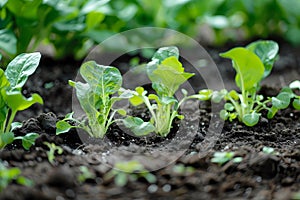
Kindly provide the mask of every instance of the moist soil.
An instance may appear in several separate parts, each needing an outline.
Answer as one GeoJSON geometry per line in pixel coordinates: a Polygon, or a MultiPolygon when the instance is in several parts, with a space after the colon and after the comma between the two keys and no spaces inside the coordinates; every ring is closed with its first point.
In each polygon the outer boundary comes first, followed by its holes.
{"type": "MultiPolygon", "coordinates": [[[[30,77],[24,91],[25,96],[36,91],[42,96],[45,102],[44,106],[36,105],[28,110],[21,112],[17,117],[17,121],[23,121],[23,126],[15,131],[15,135],[23,135],[30,132],[41,134],[34,144],[28,151],[21,148],[21,144],[17,142],[0,151],[0,158],[7,167],[17,167],[21,169],[23,176],[33,181],[34,185],[30,187],[20,185],[15,182],[10,183],[0,194],[0,199],[21,200],[25,199],[32,200],[53,199],[57,200],[74,199],[190,199],[293,199],[295,193],[300,191],[300,112],[291,108],[281,111],[271,121],[263,117],[256,127],[247,127],[235,121],[231,123],[220,120],[216,111],[221,106],[203,102],[199,104],[190,101],[183,111],[186,117],[183,121],[175,121],[171,132],[167,138],[162,138],[152,135],[148,137],[136,137],[126,133],[121,126],[113,125],[104,140],[83,140],[80,134],[76,130],[72,130],[68,133],[55,136],[55,122],[72,110],[72,89],[67,83],[69,79],[74,80],[81,62],[67,60],[63,61],[55,61],[48,57],[44,57],[37,72],[30,77]],[[140,177],[136,180],[129,180],[125,186],[121,187],[114,182],[114,178],[107,176],[115,162],[137,160],[143,164],[158,180],[154,183],[148,183],[145,178],[140,177]],[[230,161],[222,165],[210,162],[214,153],[220,151],[231,151],[235,153],[235,157],[243,157],[242,161],[238,163],[230,161]],[[47,156],[49,149],[43,142],[53,143],[63,149],[63,154],[56,154],[54,161],[50,163],[47,156]],[[82,166],[86,167],[91,176],[80,182],[77,178],[82,174],[82,166]],[[261,151],[265,147],[273,147],[276,152],[269,154],[261,151]]],[[[280,88],[299,78],[300,70],[300,49],[280,41],[280,57],[275,66],[271,75],[263,82],[263,86],[260,92],[267,95],[276,95],[280,88]]],[[[223,78],[226,88],[230,89],[235,87],[233,81],[234,74],[229,61],[218,57],[218,53],[228,50],[232,45],[218,49],[206,48],[216,63],[223,78]]],[[[147,112],[141,107],[132,111],[147,117],[147,112]]],[[[117,62],[129,62],[126,58],[122,58],[117,62]]],[[[196,90],[204,86],[198,85],[196,90]]]]}

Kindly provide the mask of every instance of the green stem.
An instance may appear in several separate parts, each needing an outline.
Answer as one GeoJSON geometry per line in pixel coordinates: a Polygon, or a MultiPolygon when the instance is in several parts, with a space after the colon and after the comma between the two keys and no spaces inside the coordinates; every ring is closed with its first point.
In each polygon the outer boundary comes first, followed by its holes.
{"type": "Polygon", "coordinates": [[[5,132],[10,132],[11,126],[12,123],[15,117],[17,111],[14,111],[14,109],[11,113],[9,120],[6,127],[5,132]]]}

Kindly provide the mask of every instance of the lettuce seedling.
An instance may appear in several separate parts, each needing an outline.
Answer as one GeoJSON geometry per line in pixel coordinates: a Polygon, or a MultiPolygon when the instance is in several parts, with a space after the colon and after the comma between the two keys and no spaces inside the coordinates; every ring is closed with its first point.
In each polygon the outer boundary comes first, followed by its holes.
{"type": "Polygon", "coordinates": [[[32,94],[32,96],[28,98],[24,97],[22,93],[22,88],[26,82],[29,76],[34,73],[39,63],[41,57],[40,53],[36,52],[37,53],[29,53],[21,54],[11,61],[4,72],[1,68],[0,71],[0,149],[5,147],[8,144],[14,141],[14,140],[21,139],[24,148],[27,149],[34,143],[34,141],[39,135],[35,133],[28,133],[27,135],[23,136],[14,137],[12,130],[20,124],[18,123],[12,123],[15,117],[17,112],[24,110],[36,103],[44,104],[42,98],[37,94],[32,94]]]}
{"type": "Polygon", "coordinates": [[[220,54],[222,57],[231,59],[234,68],[236,72],[235,81],[241,92],[241,94],[234,90],[229,91],[223,90],[216,92],[211,92],[212,101],[219,103],[223,98],[226,102],[224,108],[219,114],[222,119],[231,121],[237,118],[241,122],[248,126],[253,126],[258,123],[262,110],[267,110],[268,112],[267,118],[273,118],[276,113],[279,109],[285,109],[289,105],[291,96],[285,91],[281,91],[276,97],[268,97],[266,98],[262,95],[258,95],[257,93],[260,88],[260,82],[270,74],[278,53],[279,48],[277,43],[273,41],[258,41],[250,44],[245,48],[240,47],[234,48],[224,53],[220,54]],[[269,107],[270,103],[273,107],[269,107]]]}
{"type": "Polygon", "coordinates": [[[215,152],[212,159],[211,160],[212,163],[218,163],[220,166],[229,161],[232,160],[232,162],[236,163],[240,163],[243,159],[242,157],[234,157],[235,153],[233,152],[215,152]]]}
{"type": "Polygon", "coordinates": [[[80,69],[80,73],[82,77],[87,83],[69,81],[70,85],[75,88],[77,97],[83,110],[86,114],[85,118],[81,120],[73,119],[73,113],[67,114],[65,118],[57,122],[56,127],[56,134],[59,134],[67,132],[72,128],[80,128],[84,130],[92,137],[99,138],[103,138],[107,131],[110,125],[118,120],[114,120],[114,115],[118,112],[123,115],[127,115],[125,109],[113,109],[114,103],[120,100],[129,98],[133,95],[125,90],[121,90],[122,77],[118,69],[114,67],[99,65],[93,61],[88,61],[83,64],[80,69]],[[72,121],[77,125],[70,125],[67,121],[72,121]],[[118,92],[119,92],[119,96],[111,96],[118,92]]]}
{"type": "Polygon", "coordinates": [[[174,97],[175,93],[181,85],[195,74],[185,72],[183,67],[179,60],[179,52],[177,47],[172,46],[170,47],[164,47],[159,49],[152,58],[152,61],[147,64],[146,68],[148,76],[152,83],[152,88],[155,90],[156,94],[147,94],[148,92],[142,87],[137,87],[133,94],[134,96],[130,98],[130,101],[133,106],[137,106],[144,103],[150,112],[151,118],[150,122],[144,122],[141,118],[135,117],[129,117],[124,120],[125,126],[129,127],[137,135],[145,135],[153,131],[159,135],[164,137],[168,135],[172,127],[173,120],[176,118],[182,119],[185,117],[179,114],[178,110],[184,101],[193,98],[203,100],[207,99],[205,95],[201,94],[206,91],[202,91],[198,94],[188,96],[186,90],[182,90],[184,97],[183,99],[179,101],[174,97]]]}

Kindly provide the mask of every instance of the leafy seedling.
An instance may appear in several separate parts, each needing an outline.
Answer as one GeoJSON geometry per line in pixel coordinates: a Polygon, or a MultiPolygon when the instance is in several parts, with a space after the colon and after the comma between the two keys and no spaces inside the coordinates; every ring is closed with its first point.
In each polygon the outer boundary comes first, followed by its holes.
{"type": "Polygon", "coordinates": [[[275,97],[269,97],[265,98],[263,95],[259,95],[258,92],[260,88],[260,82],[270,74],[278,53],[279,48],[277,43],[273,41],[258,41],[250,44],[245,48],[241,47],[234,48],[224,53],[220,54],[222,57],[231,59],[233,67],[236,72],[235,81],[241,93],[234,90],[229,91],[225,90],[211,92],[210,96],[213,102],[219,103],[223,98],[225,101],[224,109],[220,113],[220,117],[225,120],[233,121],[236,118],[248,126],[253,126],[257,124],[261,115],[262,110],[268,110],[267,118],[272,119],[278,110],[287,108],[289,106],[291,97],[286,91],[282,91],[275,97]]]}
{"type": "Polygon", "coordinates": [[[118,69],[114,67],[99,65],[93,61],[88,61],[81,66],[80,71],[81,76],[87,83],[69,81],[70,85],[75,88],[77,97],[84,112],[85,112],[86,116],[83,120],[78,120],[73,117],[73,113],[67,114],[64,119],[57,122],[56,127],[56,134],[59,134],[67,132],[72,128],[80,128],[86,131],[91,137],[98,138],[103,138],[107,131],[110,125],[119,120],[114,120],[114,117],[117,112],[122,115],[126,115],[126,111],[123,109],[112,109],[115,102],[132,97],[132,94],[126,90],[121,90],[122,77],[118,69]],[[119,92],[119,96],[112,96],[112,95],[119,92]],[[77,125],[70,125],[70,122],[73,122],[77,125]]]}
{"type": "Polygon", "coordinates": [[[157,181],[156,176],[144,169],[144,166],[140,163],[138,161],[132,160],[133,161],[123,162],[119,162],[115,164],[114,169],[107,173],[104,178],[107,180],[113,178],[114,178],[114,181],[117,186],[121,187],[125,186],[128,182],[129,181],[135,181],[139,178],[144,178],[147,182],[151,183],[155,183],[157,181]]]}
{"type": "Polygon", "coordinates": [[[218,163],[220,166],[227,162],[231,160],[231,161],[235,163],[239,163],[241,162],[243,158],[241,157],[234,157],[234,152],[215,152],[212,159],[211,158],[211,162],[216,163],[218,163]]]}
{"type": "Polygon", "coordinates": [[[95,177],[95,175],[89,171],[89,169],[85,166],[80,166],[80,173],[77,177],[77,179],[79,183],[83,183],[88,179],[94,179],[95,177]]]}
{"type": "Polygon", "coordinates": [[[37,53],[29,53],[21,54],[11,61],[4,72],[1,68],[0,71],[0,149],[11,143],[16,139],[21,139],[24,148],[27,149],[33,144],[34,144],[34,140],[39,136],[35,133],[28,133],[27,135],[23,136],[14,137],[13,130],[14,128],[18,127],[21,123],[12,123],[18,111],[24,110],[36,103],[44,104],[42,98],[37,94],[32,94],[32,96],[28,98],[24,97],[22,93],[22,88],[26,82],[29,76],[34,73],[39,63],[41,57],[40,53],[36,52],[37,53]]]}
{"type": "Polygon", "coordinates": [[[62,155],[61,154],[63,153],[63,149],[59,146],[56,146],[55,143],[44,142],[43,144],[44,144],[49,148],[49,152],[48,150],[47,153],[48,161],[52,164],[54,163],[55,155],[56,154],[62,155]]]}
{"type": "Polygon", "coordinates": [[[16,168],[8,168],[4,165],[2,161],[0,161],[0,192],[4,190],[10,182],[11,183],[14,179],[18,184],[26,186],[32,186],[33,184],[34,183],[30,180],[22,176],[21,175],[21,171],[20,169],[15,167],[16,168]]]}
{"type": "Polygon", "coordinates": [[[129,117],[124,120],[125,126],[131,129],[138,136],[149,134],[151,132],[155,132],[159,135],[164,137],[168,135],[172,127],[173,120],[176,118],[183,120],[184,116],[178,113],[178,110],[185,101],[189,99],[207,100],[206,96],[202,94],[197,94],[189,96],[188,95],[186,90],[182,90],[184,97],[180,101],[175,98],[175,93],[181,85],[195,74],[185,72],[183,67],[179,60],[179,52],[177,47],[172,46],[170,47],[164,47],[159,49],[154,55],[151,62],[146,65],[147,74],[152,83],[152,88],[155,90],[156,94],[150,94],[142,87],[137,87],[133,93],[133,97],[130,98],[130,103],[134,106],[145,104],[149,111],[152,119],[148,122],[144,122],[141,118],[135,117],[129,117]]]}
{"type": "Polygon", "coordinates": [[[293,98],[293,102],[292,103],[293,107],[297,110],[300,110],[300,95],[298,95],[294,92],[292,91],[296,90],[300,91],[300,81],[298,80],[296,80],[291,83],[290,82],[289,88],[292,90],[290,90],[287,88],[285,88],[285,91],[289,92],[291,98],[293,98]]]}
{"type": "Polygon", "coordinates": [[[274,148],[270,147],[264,146],[262,150],[263,153],[272,155],[276,155],[279,153],[277,152],[276,152],[274,148]]]}

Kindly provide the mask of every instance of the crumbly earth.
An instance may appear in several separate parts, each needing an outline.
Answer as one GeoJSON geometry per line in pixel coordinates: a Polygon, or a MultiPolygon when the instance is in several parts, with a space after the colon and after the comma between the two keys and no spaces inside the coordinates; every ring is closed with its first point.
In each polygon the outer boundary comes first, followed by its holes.
{"type": "MultiPolygon", "coordinates": [[[[45,58],[38,72],[29,79],[25,93],[39,92],[45,99],[44,107],[38,105],[28,111],[18,114],[18,120],[23,120],[23,126],[15,131],[15,135],[22,135],[29,132],[35,132],[41,134],[34,146],[28,151],[22,149],[20,143],[15,143],[0,152],[0,159],[9,167],[19,167],[22,171],[22,175],[35,183],[32,187],[21,186],[13,182],[0,194],[0,199],[22,200],[27,199],[54,199],[58,200],[67,199],[90,200],[99,199],[228,199],[279,199],[294,199],[295,194],[300,191],[300,112],[289,108],[278,113],[274,119],[270,120],[263,117],[256,127],[247,127],[237,122],[223,124],[216,113],[210,111],[212,106],[208,103],[200,103],[196,112],[192,106],[188,107],[186,117],[182,123],[175,121],[173,131],[166,140],[158,137],[138,138],[125,134],[122,128],[116,126],[112,126],[104,142],[97,140],[87,144],[83,143],[75,130],[55,137],[55,122],[72,109],[72,89],[67,84],[67,80],[75,78],[80,62],[56,62],[45,58]],[[158,180],[154,183],[148,183],[145,178],[140,177],[136,180],[131,180],[123,187],[117,186],[113,178],[107,175],[113,163],[130,159],[139,160],[158,180]],[[242,161],[238,163],[230,161],[222,165],[210,162],[213,154],[218,151],[231,151],[235,153],[235,157],[243,157],[242,161]],[[48,148],[43,142],[54,143],[64,149],[63,154],[56,154],[54,162],[50,163],[47,156],[48,148]],[[88,178],[84,181],[79,181],[78,177],[82,174],[82,165],[87,168],[92,178],[88,178]],[[263,147],[274,147],[275,153],[269,154],[262,151],[263,147]],[[152,158],[149,163],[146,158],[152,158]]],[[[281,47],[280,58],[275,67],[271,76],[264,83],[261,93],[275,95],[279,88],[300,77],[299,56],[300,49],[293,48],[283,43],[281,47]]],[[[229,61],[217,58],[217,53],[228,49],[219,50],[211,49],[209,52],[217,64],[228,88],[234,87],[231,79],[234,75],[229,61]]]]}

